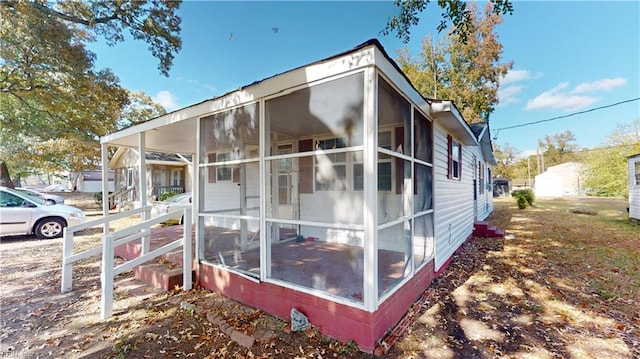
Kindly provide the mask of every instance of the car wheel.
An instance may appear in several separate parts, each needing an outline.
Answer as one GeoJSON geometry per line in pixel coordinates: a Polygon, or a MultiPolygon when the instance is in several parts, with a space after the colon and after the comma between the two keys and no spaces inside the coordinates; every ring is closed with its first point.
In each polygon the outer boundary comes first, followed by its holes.
{"type": "Polygon", "coordinates": [[[58,218],[46,218],[38,222],[34,231],[36,236],[41,239],[49,239],[56,238],[62,236],[64,227],[66,226],[66,223],[62,220],[58,218]]]}

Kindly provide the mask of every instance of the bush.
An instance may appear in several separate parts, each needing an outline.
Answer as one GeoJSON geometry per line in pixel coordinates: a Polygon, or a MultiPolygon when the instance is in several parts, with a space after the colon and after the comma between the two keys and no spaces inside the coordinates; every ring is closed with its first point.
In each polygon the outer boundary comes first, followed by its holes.
{"type": "Polygon", "coordinates": [[[180,193],[181,192],[171,191],[166,191],[162,193],[161,193],[156,200],[159,201],[164,201],[180,193]]]}
{"type": "Polygon", "coordinates": [[[533,205],[533,203],[535,199],[535,195],[532,189],[525,189],[523,190],[514,190],[511,194],[516,200],[519,208],[522,209],[526,208],[528,206],[533,205]]]}
{"type": "Polygon", "coordinates": [[[521,196],[517,196],[519,197],[516,197],[517,204],[519,209],[525,209],[528,205],[528,203],[525,197],[521,196]]]}
{"type": "MultiPolygon", "coordinates": [[[[93,196],[94,200],[95,203],[102,207],[102,192],[95,192],[93,196]]],[[[115,208],[113,204],[111,203],[110,209],[114,209],[115,208]]],[[[108,192],[110,196],[113,192],[108,192]]],[[[112,201],[114,200],[112,199],[111,199],[112,201]]]]}

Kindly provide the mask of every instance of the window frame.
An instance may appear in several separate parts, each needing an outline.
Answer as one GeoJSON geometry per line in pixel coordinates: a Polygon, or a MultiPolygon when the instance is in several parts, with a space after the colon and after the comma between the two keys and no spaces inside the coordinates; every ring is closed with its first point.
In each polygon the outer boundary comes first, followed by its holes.
{"type": "Polygon", "coordinates": [[[454,139],[450,134],[447,135],[448,147],[448,179],[461,181],[462,177],[462,144],[454,139]],[[454,149],[456,150],[454,153],[454,149]]]}
{"type": "MultiPolygon", "coordinates": [[[[233,168],[230,166],[217,166],[216,169],[216,182],[233,182],[233,168]],[[228,179],[222,178],[225,174],[220,170],[224,170],[228,171],[228,179]]],[[[220,162],[229,161],[232,159],[232,152],[222,152],[220,153],[216,153],[216,162],[220,162]]]]}

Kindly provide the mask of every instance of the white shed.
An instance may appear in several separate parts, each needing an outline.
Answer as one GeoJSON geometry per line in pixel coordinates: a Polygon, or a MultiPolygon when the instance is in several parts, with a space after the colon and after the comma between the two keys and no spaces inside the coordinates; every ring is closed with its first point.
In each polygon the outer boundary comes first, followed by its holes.
{"type": "Polygon", "coordinates": [[[628,179],[629,201],[629,218],[635,220],[640,221],[640,153],[628,157],[628,179]]]}
{"type": "Polygon", "coordinates": [[[550,172],[548,171],[535,176],[534,189],[536,197],[563,197],[563,179],[561,175],[556,173],[550,172]]]}

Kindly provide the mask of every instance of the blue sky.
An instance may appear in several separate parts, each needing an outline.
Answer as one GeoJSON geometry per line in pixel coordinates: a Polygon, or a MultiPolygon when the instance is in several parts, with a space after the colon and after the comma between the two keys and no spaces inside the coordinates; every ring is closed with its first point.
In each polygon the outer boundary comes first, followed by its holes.
{"type": "MultiPolygon", "coordinates": [[[[377,38],[394,59],[399,48],[408,47],[413,55],[417,54],[425,35],[439,36],[436,27],[440,19],[440,10],[436,4],[430,4],[421,16],[420,24],[411,28],[411,41],[406,45],[392,35],[382,36],[380,32],[390,15],[398,12],[391,1],[321,2],[263,1],[241,2],[186,1],[181,6],[183,48],[176,56],[169,78],[162,76],[157,69],[157,62],[147,49],[146,44],[129,39],[111,48],[97,42],[89,47],[97,54],[97,68],[109,67],[118,75],[123,86],[132,90],[142,90],[170,110],[181,108],[225,93],[265,78],[347,50],[371,38],[377,38]]],[[[492,134],[499,145],[509,144],[524,155],[535,151],[539,139],[568,130],[575,134],[577,145],[582,148],[602,147],[617,124],[628,124],[640,116],[640,101],[635,101],[570,117],[517,128],[498,130],[505,127],[545,120],[640,97],[640,2],[590,1],[514,1],[514,15],[506,15],[496,30],[503,45],[503,62],[514,61],[514,67],[502,82],[500,94],[501,101],[490,119],[492,134]]]]}

